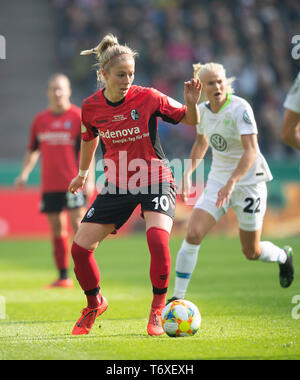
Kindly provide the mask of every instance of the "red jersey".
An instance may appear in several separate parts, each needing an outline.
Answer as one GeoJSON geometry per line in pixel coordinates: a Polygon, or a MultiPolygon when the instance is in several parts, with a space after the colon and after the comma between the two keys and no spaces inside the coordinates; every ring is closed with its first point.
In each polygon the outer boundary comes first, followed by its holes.
{"type": "Polygon", "coordinates": [[[145,186],[157,183],[172,181],[173,176],[168,166],[168,162],[161,147],[158,131],[158,116],[168,122],[175,124],[179,123],[185,115],[186,107],[158,91],[154,89],[132,85],[125,97],[117,103],[112,103],[104,97],[103,88],[83,101],[82,110],[82,137],[84,141],[90,141],[99,135],[105,163],[105,172],[107,181],[121,188],[132,188],[145,186]]]}
{"type": "Polygon", "coordinates": [[[39,149],[41,153],[41,178],[42,192],[63,192],[67,191],[70,182],[78,173],[78,156],[80,148],[81,132],[81,110],[76,106],[72,104],[69,109],[61,114],[55,114],[50,110],[46,110],[37,114],[32,123],[28,148],[31,151],[39,149]]]}

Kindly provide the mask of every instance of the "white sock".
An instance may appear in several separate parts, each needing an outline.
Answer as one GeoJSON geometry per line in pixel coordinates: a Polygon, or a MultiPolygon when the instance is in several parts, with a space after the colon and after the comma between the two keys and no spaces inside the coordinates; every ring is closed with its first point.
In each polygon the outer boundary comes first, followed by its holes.
{"type": "Polygon", "coordinates": [[[265,262],[276,262],[282,264],[286,262],[287,258],[285,251],[272,243],[267,241],[262,241],[264,242],[260,242],[262,248],[262,252],[260,256],[259,255],[259,260],[265,262]]]}
{"type": "Polygon", "coordinates": [[[185,239],[177,255],[176,264],[176,273],[174,291],[173,296],[182,299],[184,298],[191,276],[196,265],[198,257],[198,252],[200,248],[200,245],[195,245],[187,243],[185,239]]]}

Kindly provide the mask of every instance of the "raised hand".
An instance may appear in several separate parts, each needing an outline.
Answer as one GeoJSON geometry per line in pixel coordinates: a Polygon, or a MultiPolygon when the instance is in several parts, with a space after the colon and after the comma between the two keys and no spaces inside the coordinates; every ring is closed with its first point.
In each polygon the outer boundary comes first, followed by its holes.
{"type": "Polygon", "coordinates": [[[198,103],[200,99],[202,88],[202,84],[199,79],[191,79],[190,81],[184,82],[184,96],[185,102],[188,106],[188,104],[193,105],[198,103]]]}

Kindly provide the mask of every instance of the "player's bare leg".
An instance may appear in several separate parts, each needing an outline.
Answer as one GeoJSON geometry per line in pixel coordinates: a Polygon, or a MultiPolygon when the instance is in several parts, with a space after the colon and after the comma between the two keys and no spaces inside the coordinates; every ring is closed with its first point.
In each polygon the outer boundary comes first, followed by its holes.
{"type": "Polygon", "coordinates": [[[261,234],[262,230],[252,231],[245,231],[240,229],[240,239],[243,252],[248,260],[259,260],[265,262],[275,262],[279,264],[279,279],[281,287],[286,288],[290,286],[293,281],[294,277],[293,256],[293,251],[291,247],[287,246],[281,248],[268,241],[261,241],[261,234]]]}
{"type": "Polygon", "coordinates": [[[69,212],[70,220],[72,228],[74,232],[74,234],[76,234],[82,219],[84,216],[86,212],[86,208],[84,207],[77,207],[79,208],[70,209],[69,212]]]}
{"type": "Polygon", "coordinates": [[[240,239],[242,250],[245,256],[248,260],[258,260],[262,252],[262,247],[260,243],[261,241],[261,232],[262,230],[260,229],[256,231],[245,231],[240,229],[239,232],[240,239]]]}
{"type": "Polygon", "coordinates": [[[192,212],[188,225],[187,231],[186,240],[189,244],[200,245],[202,241],[211,229],[215,226],[216,222],[213,216],[203,209],[199,209],[195,208],[192,212]]]}

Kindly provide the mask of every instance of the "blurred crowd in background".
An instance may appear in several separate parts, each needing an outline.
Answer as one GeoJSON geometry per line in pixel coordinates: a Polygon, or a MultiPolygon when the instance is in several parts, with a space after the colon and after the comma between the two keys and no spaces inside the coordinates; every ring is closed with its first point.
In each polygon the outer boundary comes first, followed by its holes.
{"type": "MultiPolygon", "coordinates": [[[[236,77],[234,84],[236,94],[248,100],[254,109],[260,135],[259,139],[261,150],[268,158],[275,159],[294,156],[295,152],[280,142],[280,131],[283,113],[283,102],[287,92],[300,68],[300,60],[293,59],[291,53],[293,46],[291,42],[292,36],[300,34],[300,8],[298,0],[124,0],[50,0],[57,16],[57,27],[59,31],[59,38],[57,42],[57,69],[69,75],[72,81],[82,92],[82,99],[97,90],[96,75],[93,65],[96,61],[94,56],[79,56],[80,51],[97,45],[106,33],[114,33],[121,43],[125,43],[138,51],[135,80],[136,84],[153,87],[183,102],[183,82],[191,78],[193,74],[192,64],[199,61],[203,63],[211,61],[223,63],[227,71],[227,75],[236,77]]],[[[169,159],[188,155],[196,134],[195,128],[168,126],[161,121],[160,132],[163,147],[169,159]]]]}

